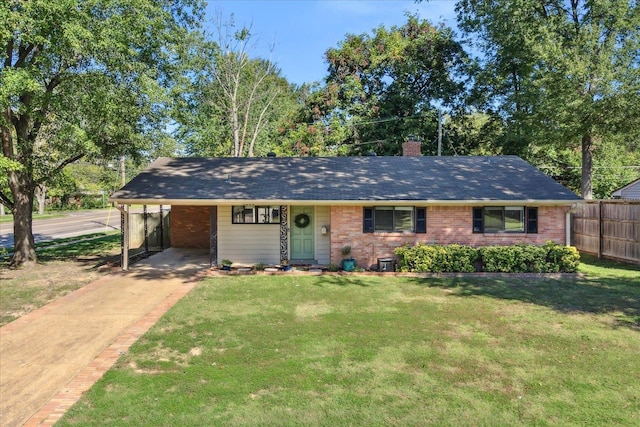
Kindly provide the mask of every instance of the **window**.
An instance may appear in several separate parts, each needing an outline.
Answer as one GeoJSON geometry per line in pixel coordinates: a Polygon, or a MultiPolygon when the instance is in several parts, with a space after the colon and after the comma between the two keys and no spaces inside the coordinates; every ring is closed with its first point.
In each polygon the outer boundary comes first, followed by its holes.
{"type": "Polygon", "coordinates": [[[262,206],[245,205],[241,206],[232,206],[232,224],[279,224],[280,220],[280,210],[279,206],[262,206]]]}
{"type": "Polygon", "coordinates": [[[516,233],[537,233],[538,228],[537,223],[538,219],[536,207],[508,206],[509,207],[492,206],[481,208],[473,208],[473,233],[499,233],[503,232],[516,233]]]}
{"type": "Polygon", "coordinates": [[[426,233],[426,208],[402,207],[386,207],[365,207],[363,213],[363,232],[367,233],[378,232],[405,232],[426,233]]]}

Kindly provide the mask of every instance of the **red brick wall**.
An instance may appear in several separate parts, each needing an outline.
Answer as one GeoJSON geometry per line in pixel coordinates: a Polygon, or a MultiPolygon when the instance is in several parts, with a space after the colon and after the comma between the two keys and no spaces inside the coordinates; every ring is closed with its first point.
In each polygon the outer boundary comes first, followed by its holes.
{"type": "Polygon", "coordinates": [[[411,140],[407,141],[402,144],[403,156],[421,156],[421,143],[417,141],[414,141],[411,140]]]}
{"type": "Polygon", "coordinates": [[[173,247],[180,248],[209,248],[210,244],[210,208],[207,206],[171,206],[171,242],[173,247]]]}
{"type": "Polygon", "coordinates": [[[377,257],[392,257],[394,248],[407,244],[412,245],[418,242],[430,244],[450,244],[455,243],[476,246],[497,245],[506,245],[519,243],[542,244],[550,240],[560,244],[565,244],[565,217],[568,207],[538,207],[538,234],[498,233],[472,234],[472,206],[427,207],[427,234],[379,233],[362,233],[363,206],[332,206],[331,211],[331,262],[338,264],[342,258],[340,249],[347,244],[352,247],[351,255],[357,260],[359,266],[367,268],[377,264],[377,257]]]}

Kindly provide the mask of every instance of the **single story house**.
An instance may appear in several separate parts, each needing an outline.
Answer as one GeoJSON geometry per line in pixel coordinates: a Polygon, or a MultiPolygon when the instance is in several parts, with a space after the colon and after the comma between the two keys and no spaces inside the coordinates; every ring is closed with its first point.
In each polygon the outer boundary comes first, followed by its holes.
{"type": "Polygon", "coordinates": [[[517,156],[481,156],[427,157],[419,156],[419,142],[405,142],[403,156],[324,157],[200,158],[160,158],[109,198],[119,206],[126,224],[127,206],[138,204],[171,206],[171,243],[173,247],[209,249],[213,264],[225,259],[242,264],[279,264],[285,259],[292,263],[339,264],[342,258],[341,249],[348,244],[359,267],[377,266],[377,258],[393,257],[394,247],[418,243],[483,245],[524,243],[543,244],[550,240],[559,243],[569,243],[569,212],[581,198],[517,156]]]}
{"type": "Polygon", "coordinates": [[[628,184],[617,190],[612,193],[613,198],[640,200],[640,178],[628,184]]]}

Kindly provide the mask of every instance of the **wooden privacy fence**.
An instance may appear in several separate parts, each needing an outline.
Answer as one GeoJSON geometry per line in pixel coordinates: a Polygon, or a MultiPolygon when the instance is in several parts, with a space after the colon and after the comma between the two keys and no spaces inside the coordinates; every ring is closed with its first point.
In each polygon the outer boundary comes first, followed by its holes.
{"type": "Polygon", "coordinates": [[[572,243],[579,251],[610,259],[636,263],[640,264],[640,201],[618,200],[594,200],[580,204],[572,216],[572,243]]]}

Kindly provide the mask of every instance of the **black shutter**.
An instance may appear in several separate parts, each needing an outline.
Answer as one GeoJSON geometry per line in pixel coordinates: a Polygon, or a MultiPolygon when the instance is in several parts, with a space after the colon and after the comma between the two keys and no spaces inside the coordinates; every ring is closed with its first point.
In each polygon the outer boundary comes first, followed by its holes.
{"type": "Polygon", "coordinates": [[[479,207],[475,207],[477,208],[473,208],[473,233],[483,233],[483,227],[484,229],[483,222],[483,208],[479,207]]]}
{"type": "Polygon", "coordinates": [[[424,207],[416,207],[415,210],[415,233],[426,233],[426,208],[424,207]]]}
{"type": "Polygon", "coordinates": [[[365,207],[363,210],[363,233],[373,233],[374,231],[374,209],[372,208],[365,207]]]}
{"type": "Polygon", "coordinates": [[[538,234],[538,207],[529,207],[526,209],[527,221],[527,233],[538,234]]]}

